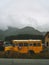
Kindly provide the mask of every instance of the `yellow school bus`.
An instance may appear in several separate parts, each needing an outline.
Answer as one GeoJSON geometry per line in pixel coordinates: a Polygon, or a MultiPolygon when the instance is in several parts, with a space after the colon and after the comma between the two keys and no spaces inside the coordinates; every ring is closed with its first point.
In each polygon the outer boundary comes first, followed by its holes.
{"type": "Polygon", "coordinates": [[[31,53],[29,54],[36,53],[40,53],[43,49],[42,44],[42,40],[12,40],[13,46],[13,51],[15,51],[21,53],[31,53]]]}

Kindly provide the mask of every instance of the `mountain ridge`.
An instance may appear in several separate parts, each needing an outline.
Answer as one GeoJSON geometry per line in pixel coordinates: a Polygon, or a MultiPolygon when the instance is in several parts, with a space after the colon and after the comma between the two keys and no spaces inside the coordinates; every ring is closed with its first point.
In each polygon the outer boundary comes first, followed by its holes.
{"type": "Polygon", "coordinates": [[[21,29],[13,27],[8,27],[8,29],[4,31],[0,30],[0,40],[4,39],[2,40],[4,40],[6,36],[9,36],[21,34],[27,34],[31,35],[29,34],[34,35],[41,35],[45,34],[36,29],[32,27],[28,26],[27,27],[21,28],[21,29]]]}

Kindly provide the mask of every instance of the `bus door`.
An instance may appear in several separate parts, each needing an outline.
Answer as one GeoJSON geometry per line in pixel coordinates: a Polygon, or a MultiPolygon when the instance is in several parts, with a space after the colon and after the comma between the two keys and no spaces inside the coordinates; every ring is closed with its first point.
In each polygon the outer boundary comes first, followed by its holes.
{"type": "Polygon", "coordinates": [[[41,50],[42,52],[42,47],[40,42],[34,42],[33,45],[33,49],[35,53],[40,53],[41,50]]]}
{"type": "Polygon", "coordinates": [[[18,48],[20,53],[27,53],[28,51],[28,43],[26,42],[19,42],[18,48]]]}
{"type": "Polygon", "coordinates": [[[29,42],[28,44],[28,42],[24,42],[24,47],[23,45],[24,49],[23,48],[24,53],[28,53],[29,48],[28,47],[29,42]]]}
{"type": "Polygon", "coordinates": [[[33,41],[30,41],[29,44],[29,50],[33,50],[33,41]]]}
{"type": "Polygon", "coordinates": [[[16,40],[13,44],[13,51],[18,52],[18,42],[16,40]]]}
{"type": "Polygon", "coordinates": [[[18,42],[18,52],[22,53],[23,51],[23,42],[18,42]]]}

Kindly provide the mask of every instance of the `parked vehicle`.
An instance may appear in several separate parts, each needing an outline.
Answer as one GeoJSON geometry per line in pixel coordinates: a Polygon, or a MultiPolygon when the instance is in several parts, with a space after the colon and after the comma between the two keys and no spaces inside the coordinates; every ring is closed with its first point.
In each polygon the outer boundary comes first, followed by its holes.
{"type": "Polygon", "coordinates": [[[13,51],[15,51],[19,53],[31,53],[29,54],[40,53],[43,49],[42,44],[42,40],[12,40],[13,47],[13,51]]]}
{"type": "Polygon", "coordinates": [[[5,41],[4,44],[4,51],[6,54],[10,54],[11,52],[13,47],[11,43],[7,41],[5,41]]]}
{"type": "Polygon", "coordinates": [[[4,44],[2,40],[0,40],[0,51],[4,51],[4,44]]]}

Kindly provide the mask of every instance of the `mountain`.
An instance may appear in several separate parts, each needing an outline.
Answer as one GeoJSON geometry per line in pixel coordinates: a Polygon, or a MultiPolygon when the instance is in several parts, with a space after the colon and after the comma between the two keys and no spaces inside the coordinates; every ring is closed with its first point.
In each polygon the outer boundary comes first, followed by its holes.
{"type": "Polygon", "coordinates": [[[37,35],[41,35],[43,34],[39,31],[31,27],[25,27],[21,29],[9,27],[7,28],[9,29],[4,32],[5,34],[5,36],[15,35],[22,34],[28,34],[37,35]]]}
{"type": "Polygon", "coordinates": [[[44,35],[48,32],[42,32],[43,36],[44,35]]]}
{"type": "Polygon", "coordinates": [[[23,34],[27,34],[31,35],[29,34],[34,35],[40,35],[44,34],[32,27],[26,26],[28,27],[20,28],[22,29],[12,27],[8,27],[8,29],[4,31],[0,30],[0,40],[2,40],[6,37],[9,36],[13,36],[11,35],[15,36],[13,35],[23,34]]]}
{"type": "Polygon", "coordinates": [[[34,28],[32,27],[25,27],[19,30],[19,34],[27,34],[38,35],[42,35],[42,33],[34,28]]]}
{"type": "Polygon", "coordinates": [[[19,29],[17,28],[12,27],[8,27],[8,29],[4,31],[4,36],[16,35],[18,34],[19,29]]]}

